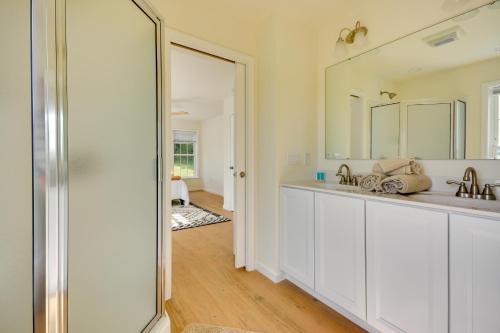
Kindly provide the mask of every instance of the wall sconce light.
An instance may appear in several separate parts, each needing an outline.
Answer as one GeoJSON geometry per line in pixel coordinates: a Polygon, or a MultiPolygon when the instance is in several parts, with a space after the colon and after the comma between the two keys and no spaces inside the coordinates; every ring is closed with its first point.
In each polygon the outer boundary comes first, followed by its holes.
{"type": "Polygon", "coordinates": [[[340,31],[339,36],[336,43],[334,52],[337,57],[342,57],[346,55],[348,50],[347,49],[347,44],[351,44],[356,47],[360,47],[366,43],[366,36],[368,33],[368,29],[361,25],[359,21],[357,21],[354,29],[344,28],[340,31]],[[341,35],[346,31],[349,33],[344,37],[341,35]]]}
{"type": "Polygon", "coordinates": [[[380,91],[380,96],[387,95],[391,101],[393,99],[397,96],[397,93],[385,91],[380,91]]]}

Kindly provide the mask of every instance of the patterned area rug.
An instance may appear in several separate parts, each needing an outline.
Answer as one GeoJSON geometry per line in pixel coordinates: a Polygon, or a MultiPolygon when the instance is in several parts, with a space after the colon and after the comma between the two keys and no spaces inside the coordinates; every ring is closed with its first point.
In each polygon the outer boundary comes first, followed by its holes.
{"type": "Polygon", "coordinates": [[[197,227],[207,225],[230,221],[230,219],[215,213],[203,208],[197,206],[193,204],[187,206],[175,205],[172,208],[172,229],[173,231],[197,227]]]}
{"type": "Polygon", "coordinates": [[[205,325],[195,324],[191,324],[186,327],[182,332],[183,333],[257,333],[257,332],[241,330],[239,329],[230,328],[217,326],[205,325]]]}

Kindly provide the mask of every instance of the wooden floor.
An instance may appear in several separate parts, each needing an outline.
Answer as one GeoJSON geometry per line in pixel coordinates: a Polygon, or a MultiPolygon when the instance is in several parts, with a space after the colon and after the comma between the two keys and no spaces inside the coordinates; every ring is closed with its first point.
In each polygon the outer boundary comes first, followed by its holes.
{"type": "MultiPolygon", "coordinates": [[[[232,251],[232,221],[207,226],[173,232],[173,298],[165,304],[170,317],[173,333],[180,333],[185,326],[191,323],[200,323],[226,326],[256,331],[264,333],[289,333],[293,332],[316,333],[333,333],[366,332],[357,326],[287,281],[275,284],[257,272],[249,272],[234,269],[234,259],[232,251]]],[[[233,213],[222,210],[222,197],[204,192],[191,192],[191,201],[196,204],[212,211],[231,218],[233,213]]]]}

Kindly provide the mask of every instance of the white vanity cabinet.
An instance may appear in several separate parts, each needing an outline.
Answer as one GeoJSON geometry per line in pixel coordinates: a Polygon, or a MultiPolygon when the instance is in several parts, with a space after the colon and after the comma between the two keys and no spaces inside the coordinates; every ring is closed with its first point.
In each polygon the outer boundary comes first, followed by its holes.
{"type": "Polygon", "coordinates": [[[369,324],[384,333],[448,333],[448,213],[377,202],[367,201],[366,206],[366,215],[367,295],[367,315],[369,324]]]}
{"type": "Polygon", "coordinates": [[[285,188],[281,188],[280,194],[281,242],[281,249],[280,253],[281,269],[292,278],[312,289],[314,288],[314,269],[315,265],[314,256],[314,192],[303,190],[285,188]]]}
{"type": "Polygon", "coordinates": [[[281,187],[281,268],[290,280],[370,332],[393,333],[500,333],[500,214],[500,210],[481,210],[412,201],[411,197],[379,196],[370,193],[326,190],[320,185],[313,186],[281,187]]]}
{"type": "Polygon", "coordinates": [[[450,214],[450,333],[485,333],[500,332],[500,221],[468,216],[450,214]]]}
{"type": "Polygon", "coordinates": [[[315,193],[315,289],[317,293],[347,310],[362,319],[366,319],[365,255],[365,231],[364,200],[323,193],[315,193]]]}

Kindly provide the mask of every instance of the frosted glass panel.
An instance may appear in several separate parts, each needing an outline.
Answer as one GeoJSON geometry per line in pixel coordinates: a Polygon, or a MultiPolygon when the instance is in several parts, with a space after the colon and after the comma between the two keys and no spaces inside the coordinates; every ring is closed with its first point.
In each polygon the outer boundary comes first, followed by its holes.
{"type": "Polygon", "coordinates": [[[422,159],[450,159],[451,143],[451,103],[444,103],[442,104],[432,104],[410,105],[407,108],[408,113],[407,132],[407,156],[422,159]]]}
{"type": "Polygon", "coordinates": [[[395,158],[399,156],[399,140],[400,106],[399,104],[392,104],[372,108],[371,130],[372,136],[372,141],[371,159],[380,159],[395,158]]]}
{"type": "Polygon", "coordinates": [[[156,47],[155,24],[130,0],[67,0],[68,78],[69,233],[68,322],[70,333],[140,332],[156,315],[157,270],[157,181],[155,163],[157,148],[157,126],[156,47]]]}
{"type": "Polygon", "coordinates": [[[1,0],[0,5],[0,151],[1,156],[0,171],[0,332],[32,333],[32,201],[31,120],[30,33],[30,0],[1,0]]]}

